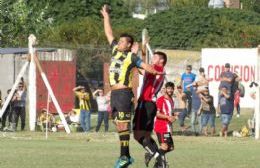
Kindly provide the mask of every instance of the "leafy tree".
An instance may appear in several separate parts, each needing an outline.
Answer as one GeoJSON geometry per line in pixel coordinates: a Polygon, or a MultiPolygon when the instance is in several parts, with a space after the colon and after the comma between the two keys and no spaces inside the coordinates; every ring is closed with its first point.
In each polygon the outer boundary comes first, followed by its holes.
{"type": "Polygon", "coordinates": [[[147,27],[151,38],[151,42],[154,47],[177,49],[197,49],[199,50],[204,47],[256,47],[260,43],[259,39],[260,15],[256,13],[232,9],[215,9],[191,7],[184,7],[182,8],[175,8],[150,17],[145,21],[146,29],[147,27]],[[241,38],[244,34],[246,38],[241,38]],[[248,28],[253,26],[255,29],[248,28]],[[247,45],[243,44],[247,43],[247,45]]]}
{"type": "Polygon", "coordinates": [[[207,7],[208,5],[209,0],[168,0],[171,2],[169,2],[172,7],[185,7],[185,6],[193,7],[197,6],[195,7],[207,7]]]}
{"type": "Polygon", "coordinates": [[[26,0],[10,1],[2,1],[0,13],[1,17],[0,21],[1,29],[0,27],[1,36],[1,40],[2,46],[20,46],[18,47],[25,46],[27,43],[27,39],[30,33],[34,33],[37,34],[43,30],[44,28],[48,27],[49,23],[44,18],[45,9],[37,10],[34,8],[30,8],[28,5],[26,0]]]}

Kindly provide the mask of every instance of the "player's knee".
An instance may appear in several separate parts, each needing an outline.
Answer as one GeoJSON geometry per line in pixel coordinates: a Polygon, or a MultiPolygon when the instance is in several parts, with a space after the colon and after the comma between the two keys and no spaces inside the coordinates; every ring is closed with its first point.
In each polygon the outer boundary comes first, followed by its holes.
{"type": "Polygon", "coordinates": [[[161,149],[165,151],[169,150],[168,149],[168,145],[166,143],[162,143],[161,145],[161,149]]]}
{"type": "Polygon", "coordinates": [[[146,138],[145,133],[144,131],[136,131],[135,129],[134,134],[134,139],[138,141],[139,141],[144,138],[146,138]]]}
{"type": "Polygon", "coordinates": [[[172,151],[173,149],[174,151],[174,145],[172,144],[168,144],[165,143],[161,144],[161,149],[165,151],[165,153],[168,152],[172,151]]]}

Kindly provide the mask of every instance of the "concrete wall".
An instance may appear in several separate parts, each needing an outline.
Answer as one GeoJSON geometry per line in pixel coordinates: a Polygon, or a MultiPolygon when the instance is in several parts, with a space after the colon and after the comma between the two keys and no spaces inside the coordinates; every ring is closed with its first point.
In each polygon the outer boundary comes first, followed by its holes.
{"type": "MultiPolygon", "coordinates": [[[[7,90],[11,88],[14,83],[17,76],[25,62],[26,61],[21,58],[23,56],[21,55],[8,54],[2,55],[1,53],[0,58],[0,89],[2,93],[2,99],[4,99],[7,95],[7,90]]],[[[26,81],[27,79],[27,75],[26,73],[24,77],[26,81]]]]}

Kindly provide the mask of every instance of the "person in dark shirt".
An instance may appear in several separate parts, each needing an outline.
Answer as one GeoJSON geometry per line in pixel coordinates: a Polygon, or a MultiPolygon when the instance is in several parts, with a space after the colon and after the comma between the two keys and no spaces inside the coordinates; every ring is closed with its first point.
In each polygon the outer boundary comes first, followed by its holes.
{"type": "Polygon", "coordinates": [[[224,136],[227,137],[228,127],[232,118],[234,106],[234,103],[232,99],[231,100],[231,95],[230,91],[227,87],[223,86],[220,91],[220,95],[219,102],[221,114],[222,129],[220,133],[220,136],[224,136]]]}
{"type": "Polygon", "coordinates": [[[26,120],[26,102],[27,92],[27,88],[23,80],[22,79],[18,86],[18,88],[16,92],[13,97],[15,99],[14,102],[14,108],[13,117],[15,125],[15,128],[16,130],[18,123],[20,117],[21,123],[21,130],[22,132],[25,128],[26,120]]]}
{"type": "MultiPolygon", "coordinates": [[[[225,70],[221,73],[220,78],[219,92],[218,105],[218,109],[220,109],[220,100],[221,88],[226,87],[224,88],[228,88],[227,89],[230,94],[230,98],[233,102],[234,100],[234,95],[236,86],[236,82],[237,76],[236,74],[230,71],[230,65],[231,64],[227,63],[225,65],[225,70]]],[[[233,106],[230,107],[234,110],[234,103],[233,106]]],[[[219,116],[219,114],[216,115],[219,116]]]]}
{"type": "Polygon", "coordinates": [[[237,76],[236,74],[230,71],[230,64],[228,63],[225,64],[225,68],[224,72],[221,73],[220,78],[220,82],[219,89],[224,88],[222,87],[226,87],[230,92],[231,93],[230,98],[232,99],[234,98],[235,84],[237,76]]]}
{"type": "Polygon", "coordinates": [[[204,135],[206,136],[208,135],[207,126],[208,122],[211,128],[211,135],[212,137],[215,133],[215,120],[216,110],[215,110],[213,102],[214,102],[213,95],[212,97],[209,93],[209,90],[205,90],[201,95],[201,123],[204,135]]]}
{"type": "Polygon", "coordinates": [[[200,127],[197,131],[195,127],[195,126],[197,118],[198,111],[200,108],[201,104],[201,100],[197,92],[198,87],[196,86],[198,85],[193,85],[192,96],[192,103],[191,118],[191,126],[192,132],[196,135],[201,132],[201,128],[200,127]]]}
{"type": "MultiPolygon", "coordinates": [[[[10,101],[2,117],[2,123],[1,130],[5,130],[4,129],[6,126],[6,119],[8,119],[8,121],[9,127],[12,121],[12,110],[13,112],[12,102],[10,101]]],[[[7,92],[8,96],[9,94],[11,91],[11,90],[10,88],[7,92]]],[[[8,97],[5,97],[5,101],[7,98],[8,97]]]]}

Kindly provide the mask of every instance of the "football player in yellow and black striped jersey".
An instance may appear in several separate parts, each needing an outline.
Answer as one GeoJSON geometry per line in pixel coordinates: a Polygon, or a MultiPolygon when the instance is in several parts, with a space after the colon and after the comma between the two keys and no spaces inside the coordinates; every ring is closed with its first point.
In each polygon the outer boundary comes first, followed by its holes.
{"type": "Polygon", "coordinates": [[[133,67],[141,68],[150,73],[156,75],[163,75],[163,72],[158,72],[154,70],[152,66],[143,62],[136,54],[138,50],[138,44],[134,42],[133,37],[127,34],[122,34],[120,37],[118,42],[115,40],[110,22],[110,18],[107,5],[104,5],[101,11],[104,19],[104,26],[105,34],[112,49],[112,55],[110,67],[109,72],[109,79],[111,87],[111,105],[113,116],[115,120],[117,130],[119,134],[120,143],[121,149],[121,153],[120,157],[116,163],[115,168],[119,168],[128,167],[133,161],[129,153],[129,144],[130,136],[129,129],[128,125],[131,119],[131,103],[133,97],[131,81],[132,83],[133,67]]]}

